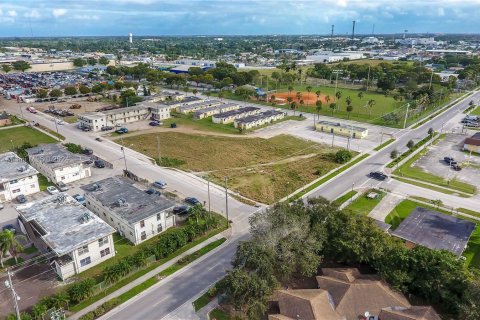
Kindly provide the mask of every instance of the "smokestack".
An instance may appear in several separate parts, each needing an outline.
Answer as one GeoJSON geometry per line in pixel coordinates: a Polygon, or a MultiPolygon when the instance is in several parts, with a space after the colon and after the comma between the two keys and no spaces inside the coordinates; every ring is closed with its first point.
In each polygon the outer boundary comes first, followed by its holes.
{"type": "Polygon", "coordinates": [[[352,40],[354,40],[355,32],[355,26],[356,22],[354,19],[352,27],[352,40]]]}
{"type": "Polygon", "coordinates": [[[129,33],[129,43],[132,44],[133,40],[133,34],[131,33],[129,33]]]}

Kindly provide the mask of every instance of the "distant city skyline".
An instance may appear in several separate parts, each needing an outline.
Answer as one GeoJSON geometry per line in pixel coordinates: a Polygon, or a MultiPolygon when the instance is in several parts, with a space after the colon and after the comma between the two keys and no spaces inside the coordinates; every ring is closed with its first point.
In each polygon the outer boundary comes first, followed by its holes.
{"type": "Polygon", "coordinates": [[[131,32],[134,36],[151,35],[251,35],[274,34],[330,34],[331,24],[335,24],[335,35],[351,34],[352,20],[357,21],[356,34],[371,34],[374,23],[376,34],[402,33],[405,29],[412,33],[480,33],[480,0],[405,0],[394,2],[386,0],[314,0],[306,1],[210,0],[166,0],[79,0],[5,0],[0,3],[0,37],[91,36],[127,36],[131,32]]]}

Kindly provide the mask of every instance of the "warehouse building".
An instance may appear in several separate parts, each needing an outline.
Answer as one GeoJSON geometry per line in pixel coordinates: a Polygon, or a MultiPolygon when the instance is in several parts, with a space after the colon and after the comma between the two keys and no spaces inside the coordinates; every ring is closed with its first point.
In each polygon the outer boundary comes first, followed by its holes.
{"type": "Polygon", "coordinates": [[[82,179],[91,176],[91,167],[86,162],[91,159],[87,156],[82,154],[75,154],[68,151],[65,147],[60,144],[43,144],[36,147],[30,148],[26,150],[29,158],[30,164],[34,167],[52,182],[58,184],[59,182],[68,183],[82,179]]]}
{"type": "Polygon", "coordinates": [[[234,127],[239,129],[246,130],[282,119],[286,116],[286,113],[284,112],[274,110],[270,110],[261,113],[252,115],[245,117],[239,118],[234,120],[234,127]]]}
{"type": "Polygon", "coordinates": [[[123,236],[136,245],[161,233],[171,227],[175,225],[175,217],[172,213],[175,203],[162,195],[152,194],[148,194],[135,186],[131,180],[120,177],[112,177],[81,187],[85,192],[86,207],[118,231],[123,236]]]}
{"type": "Polygon", "coordinates": [[[37,175],[38,171],[22,159],[12,152],[8,152],[6,153],[0,154],[0,203],[12,200],[19,195],[29,195],[40,191],[37,175]]]}
{"type": "Polygon", "coordinates": [[[315,124],[315,129],[318,131],[331,133],[337,135],[345,136],[360,139],[366,138],[368,135],[368,129],[366,128],[337,122],[325,121],[317,121],[315,124]]]}
{"type": "Polygon", "coordinates": [[[51,265],[62,280],[82,272],[116,255],[112,235],[115,230],[66,193],[59,193],[40,200],[15,207],[19,214],[19,220],[20,228],[42,253],[53,255],[51,265]]]}

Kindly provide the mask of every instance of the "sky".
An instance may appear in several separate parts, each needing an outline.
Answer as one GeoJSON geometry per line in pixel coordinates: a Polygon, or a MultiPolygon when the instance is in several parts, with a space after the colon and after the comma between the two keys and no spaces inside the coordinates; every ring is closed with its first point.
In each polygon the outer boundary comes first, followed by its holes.
{"type": "Polygon", "coordinates": [[[335,24],[335,33],[344,35],[351,32],[352,20],[357,20],[356,33],[371,34],[375,24],[375,33],[402,33],[405,29],[412,33],[480,33],[480,0],[310,0],[304,1],[272,0],[0,0],[0,37],[85,36],[126,36],[131,31],[134,35],[250,35],[273,34],[330,34],[331,25],[335,24]]]}

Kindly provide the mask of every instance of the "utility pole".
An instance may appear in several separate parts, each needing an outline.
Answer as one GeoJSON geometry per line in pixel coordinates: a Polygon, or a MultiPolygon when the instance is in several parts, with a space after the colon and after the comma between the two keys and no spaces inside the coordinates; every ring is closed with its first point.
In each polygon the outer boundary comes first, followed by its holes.
{"type": "MultiPolygon", "coordinates": [[[[54,120],[56,128],[56,132],[58,136],[59,135],[58,124],[58,118],[55,117],[54,120]]],[[[60,142],[60,139],[57,135],[57,138],[60,142]]]]}
{"type": "Polygon", "coordinates": [[[208,199],[208,209],[209,213],[211,212],[211,208],[210,193],[210,182],[211,181],[207,180],[207,191],[208,197],[207,195],[208,199]]]}
{"type": "Polygon", "coordinates": [[[366,91],[368,91],[368,89],[370,74],[371,67],[369,64],[368,73],[366,87],[366,91]]]}
{"type": "Polygon", "coordinates": [[[124,148],[122,145],[121,149],[123,153],[124,162],[125,166],[125,171],[128,171],[126,159],[124,148]]]}
{"type": "Polygon", "coordinates": [[[17,320],[20,320],[21,318],[18,304],[18,300],[20,300],[20,298],[17,294],[14,289],[13,284],[11,277],[11,273],[9,269],[7,267],[7,271],[8,279],[9,280],[5,281],[5,286],[11,290],[12,297],[16,314],[17,320]]]}
{"type": "Polygon", "coordinates": [[[229,225],[229,221],[228,206],[228,188],[227,184],[228,182],[228,178],[229,177],[225,176],[225,195],[226,211],[227,227],[228,229],[229,225]]]}
{"type": "Polygon", "coordinates": [[[334,25],[331,25],[331,50],[333,51],[334,48],[333,43],[334,29],[334,25]]]}
{"type": "Polygon", "coordinates": [[[429,84],[429,89],[431,89],[432,82],[433,78],[433,75],[434,73],[432,68],[431,75],[431,76],[429,84]]]}
{"type": "Polygon", "coordinates": [[[355,30],[355,26],[356,22],[357,21],[353,20],[352,33],[352,40],[351,38],[352,42],[354,40],[355,30]]]}
{"type": "Polygon", "coordinates": [[[333,149],[334,145],[334,140],[335,134],[336,133],[332,132],[332,146],[331,146],[333,149]]]}
{"type": "Polygon", "coordinates": [[[161,165],[161,161],[160,146],[160,138],[161,137],[157,136],[157,150],[158,160],[158,164],[161,165]]]}
{"type": "Polygon", "coordinates": [[[407,103],[407,107],[405,115],[403,129],[407,128],[406,127],[406,126],[408,115],[410,105],[411,104],[407,103]]]}

